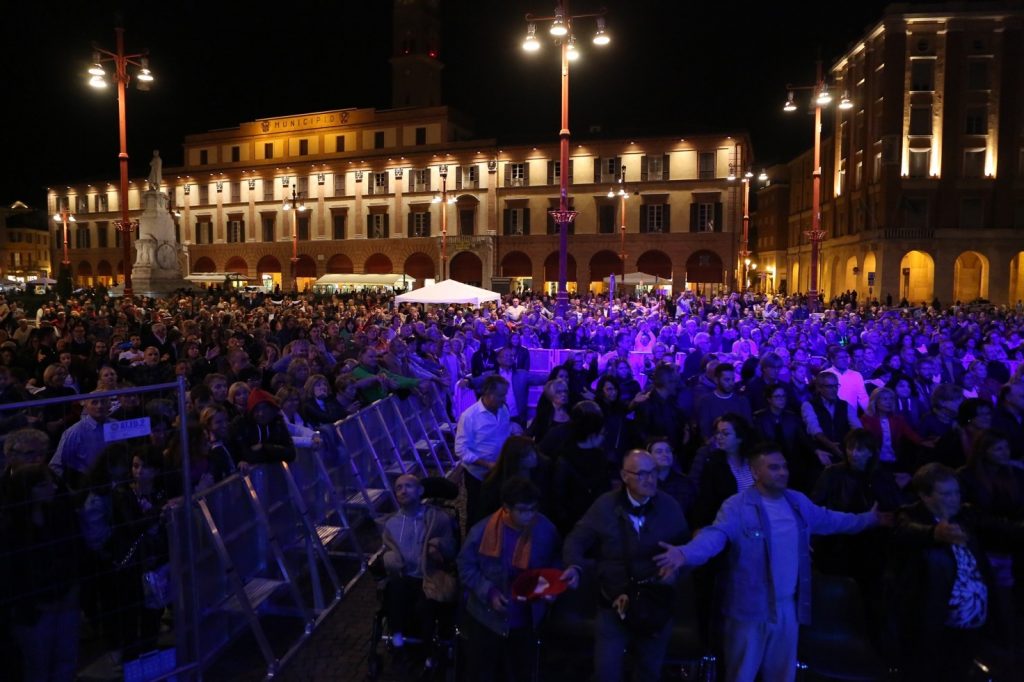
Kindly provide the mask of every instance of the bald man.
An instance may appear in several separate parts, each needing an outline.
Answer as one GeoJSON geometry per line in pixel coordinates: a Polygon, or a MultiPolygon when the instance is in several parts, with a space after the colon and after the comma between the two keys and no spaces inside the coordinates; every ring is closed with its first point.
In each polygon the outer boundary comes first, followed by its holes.
{"type": "Polygon", "coordinates": [[[432,635],[438,604],[454,600],[455,594],[448,594],[448,586],[455,583],[443,577],[445,565],[455,558],[457,548],[451,518],[443,510],[422,502],[424,490],[420,481],[415,475],[405,474],[397,479],[393,490],[400,509],[381,520],[384,551],[382,560],[388,575],[384,593],[384,601],[392,631],[392,644],[397,648],[403,647],[410,628],[415,629],[420,641],[428,641],[432,635]]]}
{"type": "Polygon", "coordinates": [[[631,450],[624,459],[620,475],[624,485],[621,490],[606,493],[596,500],[566,539],[562,555],[567,569],[562,577],[573,586],[578,584],[586,556],[591,553],[596,557],[596,575],[600,590],[596,629],[595,668],[599,682],[617,682],[623,679],[625,653],[627,649],[633,654],[634,680],[659,681],[672,627],[671,617],[652,632],[638,632],[628,626],[631,586],[640,583],[652,583],[661,600],[670,602],[675,598],[674,574],[660,582],[653,556],[662,551],[659,544],[689,537],[688,525],[676,500],[657,489],[657,463],[647,450],[631,450]]]}

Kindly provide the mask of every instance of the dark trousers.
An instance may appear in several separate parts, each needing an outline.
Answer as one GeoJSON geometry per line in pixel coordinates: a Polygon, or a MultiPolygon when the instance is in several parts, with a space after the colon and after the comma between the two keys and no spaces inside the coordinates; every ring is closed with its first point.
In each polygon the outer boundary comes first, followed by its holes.
{"type": "Polygon", "coordinates": [[[384,590],[384,603],[391,632],[416,636],[429,642],[433,637],[437,603],[427,599],[423,591],[421,578],[403,577],[389,577],[384,590]]]}
{"type": "Polygon", "coordinates": [[[530,626],[511,630],[508,637],[503,637],[481,624],[472,617],[467,617],[468,644],[466,648],[468,663],[469,679],[475,682],[527,682],[538,679],[538,666],[539,646],[536,634],[530,626]]]}
{"type": "Polygon", "coordinates": [[[661,670],[666,653],[673,625],[672,618],[659,632],[649,636],[636,635],[627,630],[615,610],[606,606],[599,606],[595,628],[595,670],[597,682],[620,682],[625,679],[624,664],[627,651],[631,656],[633,672],[632,679],[636,682],[656,682],[661,679],[661,670]]]}
{"type": "Polygon", "coordinates": [[[467,529],[470,528],[484,517],[481,510],[481,499],[482,481],[477,479],[467,471],[464,471],[462,479],[466,492],[466,507],[467,529]]]}

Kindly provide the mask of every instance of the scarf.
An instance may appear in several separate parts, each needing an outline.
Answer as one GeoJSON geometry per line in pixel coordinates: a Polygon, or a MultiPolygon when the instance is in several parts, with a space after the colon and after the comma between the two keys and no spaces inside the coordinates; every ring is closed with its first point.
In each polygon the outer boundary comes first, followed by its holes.
{"type": "MultiPolygon", "coordinates": [[[[504,528],[509,525],[509,513],[504,507],[489,517],[480,542],[479,549],[479,555],[494,558],[500,558],[502,553],[504,528]]],[[[512,567],[523,571],[529,567],[529,561],[532,549],[531,524],[520,531],[515,547],[512,559],[512,567]]]]}

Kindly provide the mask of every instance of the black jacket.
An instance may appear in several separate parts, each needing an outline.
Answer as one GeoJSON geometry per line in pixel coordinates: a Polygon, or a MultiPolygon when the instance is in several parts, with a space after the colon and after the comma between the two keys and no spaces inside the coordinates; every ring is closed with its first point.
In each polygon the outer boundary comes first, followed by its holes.
{"type": "Polygon", "coordinates": [[[288,462],[295,460],[296,453],[292,439],[283,420],[279,417],[268,425],[261,427],[246,414],[232,421],[229,431],[229,449],[232,454],[237,454],[241,461],[245,461],[251,464],[258,464],[283,461],[288,462]],[[259,449],[254,450],[255,445],[260,445],[259,449]]]}
{"type": "Polygon", "coordinates": [[[628,584],[626,562],[630,562],[629,571],[636,581],[653,577],[658,573],[652,557],[664,551],[657,542],[664,541],[677,546],[689,540],[690,532],[682,512],[675,500],[661,492],[652,497],[650,510],[646,514],[639,534],[635,531],[625,509],[630,503],[624,490],[605,493],[597,499],[565,540],[563,547],[563,557],[565,565],[583,566],[594,565],[602,594],[609,601],[626,592],[628,584]]]}
{"type": "MultiPolygon", "coordinates": [[[[896,619],[896,630],[904,644],[911,644],[919,638],[932,637],[943,628],[948,614],[950,595],[957,576],[957,563],[950,545],[938,542],[934,535],[936,519],[921,501],[899,509],[893,531],[886,593],[891,615],[896,619]]],[[[967,547],[974,556],[983,580],[989,589],[990,604],[992,597],[992,573],[985,550],[1010,550],[1024,543],[1024,524],[1006,522],[984,514],[967,504],[949,521],[960,526],[968,535],[967,547]]]]}
{"type": "Polygon", "coordinates": [[[580,449],[576,443],[570,442],[555,462],[551,491],[552,497],[548,506],[552,513],[551,518],[563,537],[568,533],[596,499],[611,488],[609,471],[605,463],[604,454],[600,448],[588,449],[580,449]]]}

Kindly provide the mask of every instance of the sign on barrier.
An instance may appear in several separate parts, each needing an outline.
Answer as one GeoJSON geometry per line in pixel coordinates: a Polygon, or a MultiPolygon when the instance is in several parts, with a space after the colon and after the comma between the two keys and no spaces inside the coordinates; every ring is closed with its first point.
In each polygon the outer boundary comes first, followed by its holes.
{"type": "Polygon", "coordinates": [[[145,436],[151,435],[151,423],[149,417],[138,418],[120,421],[104,423],[104,441],[110,442],[145,436]]]}

